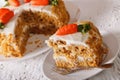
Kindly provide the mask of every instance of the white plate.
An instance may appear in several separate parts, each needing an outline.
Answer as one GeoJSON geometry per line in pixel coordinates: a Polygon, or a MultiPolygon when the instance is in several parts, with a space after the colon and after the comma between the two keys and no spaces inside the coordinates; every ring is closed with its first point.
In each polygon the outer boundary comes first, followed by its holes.
{"type": "MultiPolygon", "coordinates": [[[[27,50],[28,51],[26,51],[24,56],[21,58],[17,58],[13,57],[7,58],[1,55],[0,56],[0,62],[9,61],[17,61],[26,59],[31,58],[40,54],[44,53],[50,49],[48,46],[47,48],[47,46],[44,42],[47,38],[48,40],[48,36],[40,35],[31,35],[33,36],[29,38],[31,39],[28,40],[27,48],[26,46],[27,50]],[[37,44],[34,43],[38,41],[39,40],[41,40],[40,43],[41,41],[41,45],[39,43],[39,41],[37,44]],[[43,47],[36,47],[39,45],[40,46],[41,46],[43,47]],[[32,43],[32,44],[29,43],[33,42],[32,43]]],[[[80,11],[78,7],[74,5],[70,2],[65,2],[66,5],[65,5],[67,9],[70,14],[70,24],[72,22],[76,22],[79,18],[80,11]]],[[[1,8],[4,4],[5,6],[5,4],[4,0],[1,0],[0,2],[0,6],[1,8]]]]}
{"type": "MultiPolygon", "coordinates": [[[[52,80],[81,80],[86,79],[93,76],[102,71],[102,69],[95,68],[91,70],[84,70],[80,71],[67,75],[63,75],[59,74],[52,70],[53,67],[55,63],[52,56],[53,55],[53,51],[51,50],[48,55],[47,55],[45,59],[42,68],[43,66],[43,72],[46,77],[51,79],[52,80]]],[[[103,39],[104,43],[108,46],[109,50],[108,54],[104,62],[105,63],[112,63],[113,61],[117,56],[119,49],[119,44],[116,38],[112,33],[102,30],[100,30],[103,37],[103,39]]]]}

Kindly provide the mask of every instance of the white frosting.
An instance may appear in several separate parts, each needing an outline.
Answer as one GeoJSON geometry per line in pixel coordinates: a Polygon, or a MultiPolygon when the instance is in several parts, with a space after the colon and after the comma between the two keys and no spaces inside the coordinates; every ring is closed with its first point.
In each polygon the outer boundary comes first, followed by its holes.
{"type": "MultiPolygon", "coordinates": [[[[68,61],[69,63],[69,59],[68,59],[64,56],[59,56],[55,57],[54,55],[54,59],[58,61],[63,61],[67,62],[68,61]]],[[[85,60],[84,57],[80,56],[78,56],[77,58],[78,62],[79,60],[80,62],[85,60]]]]}
{"type": "MultiPolygon", "coordinates": [[[[49,39],[55,41],[60,40],[65,41],[67,45],[72,45],[70,44],[78,45],[82,45],[87,47],[88,45],[85,43],[89,36],[90,36],[89,33],[83,34],[82,34],[79,32],[77,32],[77,33],[65,35],[64,36],[60,36],[55,34],[50,37],[49,39]]],[[[60,47],[61,47],[61,46],[60,45],[60,47]]]]}
{"type": "Polygon", "coordinates": [[[78,61],[84,61],[84,57],[80,56],[76,57],[78,58],[78,61]]]}
{"type": "Polygon", "coordinates": [[[21,13],[23,10],[29,10],[43,12],[48,13],[46,14],[56,17],[54,18],[58,18],[53,14],[52,13],[51,8],[53,7],[49,5],[47,6],[33,6],[29,3],[26,3],[18,7],[14,7],[10,6],[5,8],[8,8],[14,11],[14,15],[15,14],[13,18],[6,24],[4,29],[0,29],[0,33],[6,34],[6,35],[10,34],[14,34],[15,29],[17,22],[17,18],[21,13]]]}
{"type": "Polygon", "coordinates": [[[54,13],[53,15],[51,9],[52,11],[52,6],[51,5],[43,6],[33,6],[29,3],[27,3],[21,6],[21,8],[25,10],[30,10],[34,11],[45,12],[49,15],[53,16],[57,18],[54,13]]]}
{"type": "Polygon", "coordinates": [[[63,61],[67,61],[67,58],[65,56],[61,56],[55,57],[54,55],[54,59],[57,60],[63,61]]]}

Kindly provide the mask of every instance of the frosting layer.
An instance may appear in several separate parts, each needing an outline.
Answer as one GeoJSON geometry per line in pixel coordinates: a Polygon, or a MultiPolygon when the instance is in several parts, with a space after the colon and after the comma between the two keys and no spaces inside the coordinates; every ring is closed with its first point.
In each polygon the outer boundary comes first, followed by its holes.
{"type": "Polygon", "coordinates": [[[77,32],[77,33],[65,35],[63,36],[59,36],[55,34],[50,37],[49,39],[53,40],[54,41],[60,40],[65,41],[67,45],[72,45],[70,44],[78,45],[89,46],[85,43],[89,36],[89,33],[83,34],[79,32],[77,32]]]}

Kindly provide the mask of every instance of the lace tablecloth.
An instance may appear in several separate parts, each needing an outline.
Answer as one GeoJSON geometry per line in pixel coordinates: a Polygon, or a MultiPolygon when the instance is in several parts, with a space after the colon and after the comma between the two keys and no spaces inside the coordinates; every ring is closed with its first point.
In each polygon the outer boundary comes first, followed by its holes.
{"type": "MultiPolygon", "coordinates": [[[[70,1],[74,4],[78,5],[81,11],[79,20],[89,20],[93,21],[98,28],[102,28],[106,30],[112,31],[114,35],[115,34],[120,43],[120,10],[120,0],[67,0],[70,1]]],[[[0,62],[0,80],[48,80],[43,74],[41,69],[44,57],[45,57],[46,53],[45,53],[43,54],[42,54],[33,58],[21,61],[15,62],[0,62]]],[[[117,57],[114,62],[114,66],[112,68],[108,69],[107,69],[96,75],[88,79],[89,80],[120,80],[120,65],[119,67],[120,61],[120,51],[117,57]]]]}

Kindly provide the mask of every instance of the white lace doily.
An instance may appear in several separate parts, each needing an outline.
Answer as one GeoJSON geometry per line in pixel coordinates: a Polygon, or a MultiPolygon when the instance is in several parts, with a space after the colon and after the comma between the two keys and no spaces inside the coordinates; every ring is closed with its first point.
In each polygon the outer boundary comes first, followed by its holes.
{"type": "MultiPolygon", "coordinates": [[[[81,15],[79,20],[89,20],[93,21],[98,28],[102,28],[106,30],[108,30],[114,33],[120,42],[120,24],[120,0],[69,0],[74,4],[75,4],[79,6],[81,11],[81,15]]],[[[44,58],[46,54],[45,53],[31,59],[26,60],[17,62],[0,62],[0,80],[48,80],[43,74],[41,70],[42,63],[44,58]]],[[[113,67],[109,69],[105,70],[102,72],[87,80],[119,80],[120,78],[120,51],[119,54],[115,61],[113,62],[115,63],[113,67]]]]}

